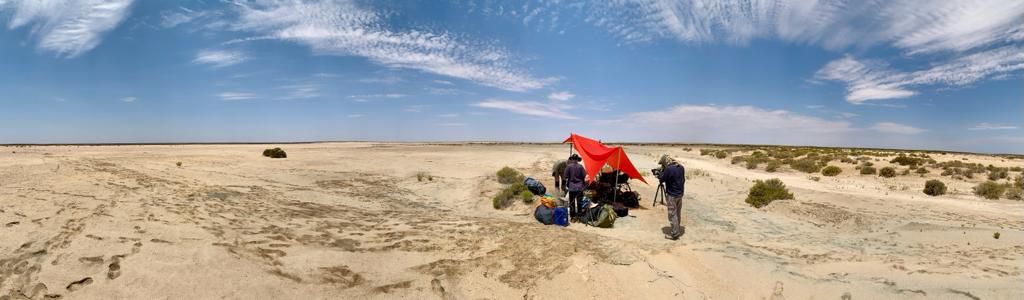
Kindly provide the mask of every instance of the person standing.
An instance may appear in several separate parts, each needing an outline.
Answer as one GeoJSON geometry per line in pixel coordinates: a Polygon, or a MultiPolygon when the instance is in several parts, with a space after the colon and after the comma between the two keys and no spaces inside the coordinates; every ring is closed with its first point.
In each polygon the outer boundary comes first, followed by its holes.
{"type": "Polygon", "coordinates": [[[684,192],[685,178],[685,168],[679,163],[667,155],[663,155],[659,162],[662,167],[661,173],[658,177],[659,181],[664,184],[665,188],[667,213],[670,226],[670,232],[665,235],[665,239],[676,240],[683,234],[684,228],[680,225],[681,213],[681,203],[684,192]]]}
{"type": "Polygon", "coordinates": [[[564,175],[567,164],[567,160],[557,160],[553,167],[552,175],[554,178],[554,184],[558,192],[557,196],[563,195],[566,190],[565,178],[564,175]]]}
{"type": "Polygon", "coordinates": [[[580,162],[582,160],[577,154],[573,154],[568,160],[566,168],[563,175],[568,193],[567,199],[570,212],[570,217],[575,221],[579,216],[579,208],[578,206],[586,186],[586,171],[584,167],[580,162]]]}

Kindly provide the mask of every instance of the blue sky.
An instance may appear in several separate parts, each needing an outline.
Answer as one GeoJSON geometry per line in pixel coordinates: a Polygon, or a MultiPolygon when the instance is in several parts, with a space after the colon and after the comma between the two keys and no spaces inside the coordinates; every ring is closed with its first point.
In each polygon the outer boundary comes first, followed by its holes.
{"type": "Polygon", "coordinates": [[[264,1],[0,0],[0,143],[197,142],[345,140],[461,140],[558,141],[573,132],[616,141],[754,143],[917,148],[991,152],[1024,153],[1024,1],[853,2],[841,1],[264,1]]]}

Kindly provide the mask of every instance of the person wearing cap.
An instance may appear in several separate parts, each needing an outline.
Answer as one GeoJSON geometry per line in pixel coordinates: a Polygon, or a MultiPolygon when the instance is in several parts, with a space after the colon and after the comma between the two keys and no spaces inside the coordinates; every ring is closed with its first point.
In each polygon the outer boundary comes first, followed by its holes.
{"type": "Polygon", "coordinates": [[[564,172],[563,177],[566,182],[566,188],[568,192],[567,200],[570,212],[570,217],[575,221],[579,216],[579,209],[578,205],[581,198],[586,187],[586,171],[583,165],[579,163],[582,161],[579,155],[573,154],[568,160],[567,165],[564,172]]]}
{"type": "Polygon", "coordinates": [[[659,181],[665,185],[666,204],[668,217],[670,225],[670,232],[664,236],[666,239],[677,240],[683,233],[684,228],[680,225],[681,213],[681,203],[684,191],[685,179],[685,168],[674,159],[664,154],[658,162],[662,167],[661,173],[658,177],[659,181]]]}

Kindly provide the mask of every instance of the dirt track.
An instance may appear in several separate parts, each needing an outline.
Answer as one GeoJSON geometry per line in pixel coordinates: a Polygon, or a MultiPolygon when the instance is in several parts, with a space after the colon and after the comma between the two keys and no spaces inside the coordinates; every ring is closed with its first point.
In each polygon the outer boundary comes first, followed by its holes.
{"type": "MultiPolygon", "coordinates": [[[[666,219],[662,206],[631,211],[634,217],[620,219],[613,230],[576,226],[564,228],[535,224],[524,203],[499,212],[491,208],[490,196],[499,189],[491,174],[506,164],[548,182],[551,162],[565,155],[565,146],[523,145],[449,145],[341,143],[287,145],[289,158],[277,160],[260,157],[261,145],[124,146],[7,148],[0,156],[0,291],[0,299],[62,297],[75,299],[218,298],[260,299],[371,298],[537,298],[714,298],[725,299],[888,298],[1019,299],[1024,297],[1024,203],[980,200],[966,193],[969,183],[951,184],[952,195],[937,198],[925,197],[917,187],[924,179],[916,177],[888,179],[845,174],[815,181],[792,171],[770,174],[668,147],[626,147],[641,170],[653,168],[655,157],[666,152],[681,159],[689,169],[708,172],[688,180],[684,209],[685,237],[675,243],[661,238],[666,219]],[[781,177],[798,198],[755,210],[742,202],[753,179],[781,177]],[[433,181],[416,181],[416,172],[430,172],[433,181]]],[[[634,183],[647,207],[654,187],[634,183]]],[[[971,160],[1001,163],[998,159],[976,156],[971,160]]]]}

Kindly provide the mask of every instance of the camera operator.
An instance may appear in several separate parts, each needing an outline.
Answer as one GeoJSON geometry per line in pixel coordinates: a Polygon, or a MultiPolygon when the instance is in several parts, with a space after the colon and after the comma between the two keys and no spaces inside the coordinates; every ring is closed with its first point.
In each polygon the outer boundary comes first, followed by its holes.
{"type": "Polygon", "coordinates": [[[665,239],[676,240],[682,235],[683,231],[680,224],[681,202],[684,193],[685,177],[685,170],[683,166],[672,158],[664,154],[658,162],[661,166],[661,170],[657,176],[660,182],[665,185],[666,202],[668,217],[670,224],[670,233],[665,235],[665,239]]]}

